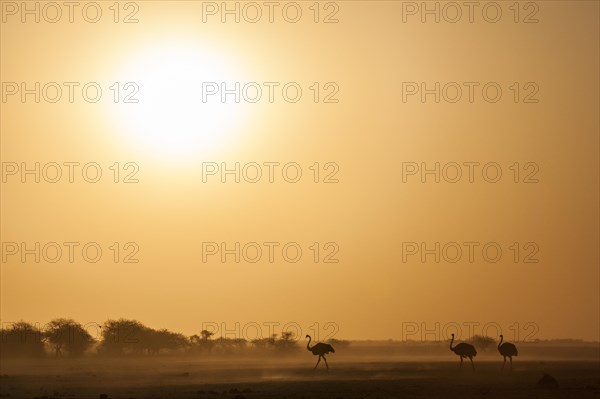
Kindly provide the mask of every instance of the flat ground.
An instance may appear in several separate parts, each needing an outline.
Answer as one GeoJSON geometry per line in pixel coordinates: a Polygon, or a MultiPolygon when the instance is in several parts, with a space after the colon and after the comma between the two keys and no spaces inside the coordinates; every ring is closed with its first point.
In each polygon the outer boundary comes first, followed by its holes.
{"type": "Polygon", "coordinates": [[[329,372],[323,367],[313,372],[313,358],[286,360],[281,359],[251,360],[219,359],[199,361],[190,358],[106,359],[45,359],[33,361],[3,359],[1,365],[0,398],[100,398],[101,393],[112,399],[127,398],[224,398],[228,399],[277,398],[297,399],[322,398],[495,398],[503,399],[520,398],[534,399],[555,398],[600,398],[600,363],[596,361],[516,361],[513,371],[501,371],[501,361],[477,361],[475,372],[466,363],[461,371],[458,367],[458,358],[453,361],[350,361],[330,356],[329,363],[331,368],[329,372]],[[554,389],[535,387],[545,371],[555,377],[560,386],[554,389]]]}

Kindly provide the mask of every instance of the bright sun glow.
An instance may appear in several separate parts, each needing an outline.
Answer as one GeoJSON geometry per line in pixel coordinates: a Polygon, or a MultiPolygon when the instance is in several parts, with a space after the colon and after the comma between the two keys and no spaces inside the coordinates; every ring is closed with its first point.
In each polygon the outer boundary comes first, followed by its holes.
{"type": "Polygon", "coordinates": [[[132,141],[132,145],[148,153],[150,157],[171,160],[183,160],[211,155],[234,140],[246,117],[246,108],[243,103],[236,103],[233,95],[226,98],[227,102],[222,102],[219,95],[209,96],[204,102],[202,96],[203,82],[227,82],[227,87],[234,87],[234,82],[240,81],[240,76],[234,68],[233,61],[222,57],[211,49],[204,48],[195,44],[165,43],[148,49],[140,54],[132,54],[134,58],[123,71],[122,75],[130,82],[135,82],[140,90],[129,99],[138,99],[139,103],[123,103],[128,95],[134,93],[135,85],[125,86],[125,82],[121,80],[119,112],[120,126],[132,141]]]}

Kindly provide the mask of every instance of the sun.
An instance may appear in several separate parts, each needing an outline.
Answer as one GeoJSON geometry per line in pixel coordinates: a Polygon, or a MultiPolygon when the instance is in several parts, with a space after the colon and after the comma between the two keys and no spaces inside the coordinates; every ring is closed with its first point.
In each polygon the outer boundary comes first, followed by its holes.
{"type": "Polygon", "coordinates": [[[120,129],[130,140],[131,145],[152,157],[168,160],[186,160],[206,156],[213,156],[225,147],[233,144],[247,117],[247,108],[243,102],[236,102],[234,96],[229,96],[222,100],[220,95],[203,96],[203,87],[212,86],[234,87],[241,75],[232,59],[224,56],[210,47],[192,43],[165,42],[148,47],[139,53],[133,53],[120,74],[125,80],[121,81],[117,116],[120,129]]]}

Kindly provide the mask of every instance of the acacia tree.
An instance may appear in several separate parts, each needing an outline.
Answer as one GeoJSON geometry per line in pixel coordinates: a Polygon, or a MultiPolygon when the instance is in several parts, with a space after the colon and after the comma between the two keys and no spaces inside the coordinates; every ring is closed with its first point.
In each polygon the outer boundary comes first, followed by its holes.
{"type": "Polygon", "coordinates": [[[188,339],[181,334],[172,332],[166,329],[158,330],[150,328],[135,320],[121,319],[117,320],[109,320],[105,322],[102,331],[102,341],[98,349],[100,353],[113,355],[134,354],[140,355],[145,354],[151,355],[157,354],[162,350],[174,351],[186,347],[189,343],[188,339]]]}
{"type": "Polygon", "coordinates": [[[174,351],[185,347],[189,345],[189,341],[181,334],[172,332],[166,329],[156,330],[152,329],[148,329],[143,332],[141,339],[141,344],[146,350],[148,354],[157,354],[162,350],[174,351]]]}
{"type": "Polygon", "coordinates": [[[11,323],[7,329],[3,326],[0,332],[0,356],[5,357],[19,356],[34,357],[40,357],[44,355],[44,345],[42,332],[39,328],[29,323],[22,321],[15,323],[11,323]]]}
{"type": "Polygon", "coordinates": [[[206,330],[202,330],[199,335],[195,334],[190,337],[189,342],[191,346],[192,350],[199,351],[205,351],[207,352],[211,350],[215,344],[215,342],[209,339],[216,333],[206,330]]]}
{"type": "Polygon", "coordinates": [[[95,341],[93,337],[83,328],[81,324],[71,319],[58,318],[51,321],[46,327],[44,333],[44,337],[53,347],[56,356],[61,356],[63,348],[67,352],[69,356],[81,356],[95,341]]]}
{"type": "Polygon", "coordinates": [[[142,353],[145,348],[140,344],[149,329],[140,322],[135,320],[123,319],[117,320],[109,320],[105,322],[102,328],[102,340],[98,348],[99,353],[111,355],[121,355],[127,353],[142,353]]]}
{"type": "Polygon", "coordinates": [[[200,334],[201,334],[203,340],[206,341],[210,339],[215,333],[211,331],[206,330],[202,330],[200,334]]]}

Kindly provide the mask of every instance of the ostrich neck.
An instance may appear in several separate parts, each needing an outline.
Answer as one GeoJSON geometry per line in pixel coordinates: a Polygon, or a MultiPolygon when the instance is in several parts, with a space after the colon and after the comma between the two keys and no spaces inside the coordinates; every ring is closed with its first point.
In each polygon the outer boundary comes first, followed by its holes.
{"type": "Polygon", "coordinates": [[[498,345],[498,350],[500,348],[503,341],[503,337],[501,337],[501,339],[498,345]]]}
{"type": "Polygon", "coordinates": [[[307,349],[310,350],[311,350],[310,346],[311,340],[312,339],[309,335],[309,340],[307,344],[307,349]]]}
{"type": "Polygon", "coordinates": [[[450,350],[453,350],[453,345],[454,337],[452,337],[450,344],[450,350]]]}

